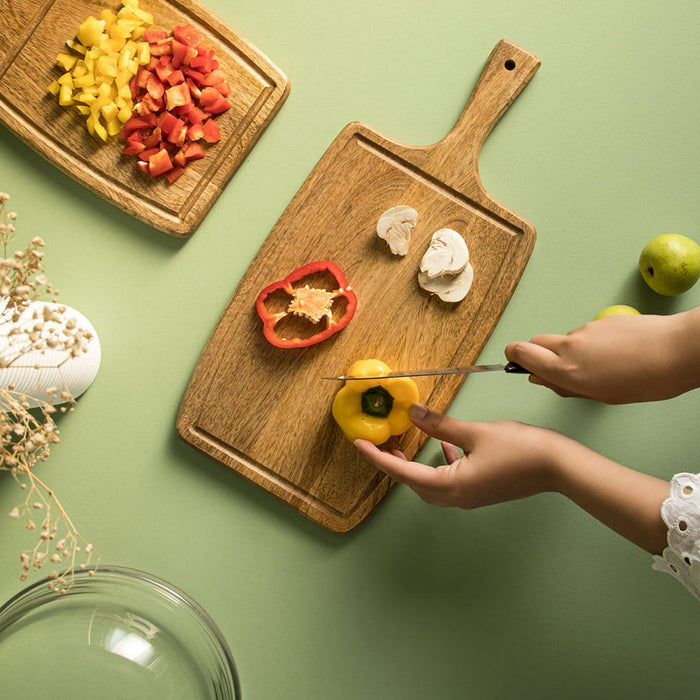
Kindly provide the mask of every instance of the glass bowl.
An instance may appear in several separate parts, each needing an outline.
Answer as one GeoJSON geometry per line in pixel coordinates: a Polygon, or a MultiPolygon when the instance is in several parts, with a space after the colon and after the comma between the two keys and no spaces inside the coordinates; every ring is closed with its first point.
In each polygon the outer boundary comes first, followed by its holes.
{"type": "Polygon", "coordinates": [[[101,567],[93,576],[88,569],[76,572],[74,584],[63,596],[48,589],[48,579],[28,587],[0,607],[0,673],[2,697],[23,699],[57,697],[145,700],[156,697],[160,700],[240,700],[240,684],[232,655],[221,633],[206,612],[191,598],[168,583],[141,571],[119,567],[101,567]]]}

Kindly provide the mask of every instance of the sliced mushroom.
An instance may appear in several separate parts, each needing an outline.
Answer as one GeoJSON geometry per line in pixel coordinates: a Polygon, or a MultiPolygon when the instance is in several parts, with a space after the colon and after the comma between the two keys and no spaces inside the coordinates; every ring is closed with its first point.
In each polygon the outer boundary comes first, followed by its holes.
{"type": "Polygon", "coordinates": [[[418,283],[425,291],[435,294],[443,301],[453,303],[458,302],[465,298],[471,287],[474,274],[472,265],[468,263],[464,269],[456,275],[444,275],[437,277],[429,278],[425,272],[418,272],[418,283]]]}
{"type": "Polygon", "coordinates": [[[438,278],[444,275],[455,275],[463,271],[469,262],[469,252],[466,244],[460,233],[448,228],[444,228],[434,232],[429,246],[420,263],[420,271],[429,279],[438,278]]]}
{"type": "Polygon", "coordinates": [[[407,254],[412,230],[416,224],[418,216],[418,212],[410,207],[405,205],[399,205],[389,209],[382,214],[378,220],[376,230],[379,237],[387,242],[393,254],[404,256],[407,254]]]}

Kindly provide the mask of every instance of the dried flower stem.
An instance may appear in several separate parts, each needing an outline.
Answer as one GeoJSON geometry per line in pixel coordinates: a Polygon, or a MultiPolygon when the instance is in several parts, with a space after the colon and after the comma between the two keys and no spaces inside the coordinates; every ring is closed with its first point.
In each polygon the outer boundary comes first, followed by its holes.
{"type": "MultiPolygon", "coordinates": [[[[56,565],[49,575],[49,588],[64,594],[73,583],[75,567],[84,568],[100,558],[92,545],[80,534],[51,488],[32,471],[36,463],[46,461],[52,445],[59,443],[59,431],[52,416],[57,412],[53,402],[61,403],[60,412],[72,411],[74,402],[66,388],[49,387],[43,390],[45,400],[15,391],[12,385],[0,386],[0,471],[10,472],[25,494],[25,500],[9,512],[11,518],[24,520],[26,529],[33,530],[38,528],[31,516],[41,514],[38,540],[34,547],[20,552],[21,580],[26,580],[29,571],[42,569],[48,562],[56,565]]],[[[52,308],[45,306],[27,318],[25,313],[32,302],[43,292],[57,294],[44,275],[42,247],[45,243],[36,236],[24,250],[16,251],[12,257],[8,257],[8,245],[14,236],[16,215],[7,211],[8,194],[0,193],[0,243],[3,253],[0,263],[0,338],[5,346],[0,352],[0,371],[15,367],[59,368],[68,360],[86,351],[93,334],[79,327],[74,320],[64,318],[65,307],[52,308]],[[65,359],[49,365],[34,361],[23,366],[18,361],[31,353],[41,355],[48,350],[65,353],[65,359]]]]}

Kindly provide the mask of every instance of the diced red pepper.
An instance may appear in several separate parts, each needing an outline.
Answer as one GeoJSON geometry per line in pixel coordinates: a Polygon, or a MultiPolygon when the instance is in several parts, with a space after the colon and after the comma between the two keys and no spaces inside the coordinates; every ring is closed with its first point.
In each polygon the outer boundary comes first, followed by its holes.
{"type": "Polygon", "coordinates": [[[200,144],[196,143],[190,143],[184,150],[186,160],[189,161],[201,159],[205,157],[205,153],[203,149],[200,144]]]}
{"type": "Polygon", "coordinates": [[[187,117],[191,123],[196,124],[200,124],[208,119],[208,115],[202,110],[194,105],[187,111],[187,117]]]}
{"type": "Polygon", "coordinates": [[[146,93],[142,99],[138,106],[138,111],[142,117],[143,116],[153,113],[157,113],[161,111],[164,103],[162,98],[156,99],[151,94],[146,93]]]}
{"type": "Polygon", "coordinates": [[[173,169],[173,165],[168,153],[164,148],[155,153],[148,158],[149,172],[153,177],[157,177],[173,169]]]}
{"type": "Polygon", "coordinates": [[[168,38],[168,31],[163,30],[146,29],[143,34],[143,38],[146,42],[150,43],[154,43],[168,38]]]}
{"type": "Polygon", "coordinates": [[[192,47],[197,47],[201,41],[201,36],[197,30],[190,24],[179,26],[175,26],[173,29],[173,35],[177,40],[186,45],[192,47]]]}
{"type": "Polygon", "coordinates": [[[180,120],[174,115],[170,112],[166,111],[161,114],[158,123],[162,133],[166,135],[169,135],[174,127],[177,125],[180,120]]]}
{"type": "Polygon", "coordinates": [[[162,130],[158,127],[154,127],[150,133],[144,133],[143,142],[146,148],[151,148],[159,145],[162,135],[162,130]]]}
{"type": "Polygon", "coordinates": [[[178,124],[174,127],[169,136],[167,140],[175,146],[180,147],[184,145],[187,133],[187,126],[182,120],[178,120],[178,124]]]}
{"type": "Polygon", "coordinates": [[[172,160],[173,164],[177,167],[178,166],[183,168],[186,166],[187,162],[185,155],[184,149],[181,149],[172,156],[172,160]]]}
{"type": "Polygon", "coordinates": [[[205,75],[189,66],[182,67],[182,72],[188,77],[192,79],[196,85],[201,86],[205,78],[205,75]]]}
{"type": "Polygon", "coordinates": [[[147,30],[144,36],[150,45],[151,57],[147,65],[141,66],[129,85],[135,107],[133,116],[122,126],[120,136],[127,141],[122,151],[126,155],[136,155],[138,168],[156,177],[166,172],[168,181],[175,181],[189,162],[206,157],[199,140],[214,143],[221,140],[219,128],[211,115],[221,114],[232,106],[225,98],[231,91],[212,49],[202,46],[199,32],[191,24],[173,28],[172,36],[161,30],[147,30]]]}
{"type": "Polygon", "coordinates": [[[184,105],[191,102],[191,95],[187,85],[184,83],[176,85],[169,88],[165,91],[166,104],[168,111],[175,107],[184,105]]]}
{"type": "Polygon", "coordinates": [[[147,148],[142,151],[139,155],[142,160],[148,161],[151,157],[155,155],[161,150],[160,145],[155,146],[147,148]]]}
{"type": "Polygon", "coordinates": [[[122,153],[125,155],[137,155],[144,151],[145,147],[142,141],[138,139],[132,138],[128,139],[125,147],[123,148],[122,153]]]}
{"type": "Polygon", "coordinates": [[[221,141],[221,136],[217,123],[212,119],[208,119],[202,126],[203,134],[203,138],[209,143],[215,143],[221,141]]]}
{"type": "Polygon", "coordinates": [[[193,58],[197,55],[196,49],[174,39],[172,41],[172,52],[173,56],[172,61],[174,67],[177,68],[184,65],[188,66],[193,58]]]}
{"type": "Polygon", "coordinates": [[[204,132],[202,123],[195,123],[190,125],[187,131],[187,138],[191,141],[197,141],[204,138],[204,132]]]}
{"type": "Polygon", "coordinates": [[[144,129],[151,128],[155,123],[155,115],[149,115],[146,117],[141,117],[133,114],[124,124],[120,133],[120,137],[127,139],[132,132],[144,129]]]}
{"type": "Polygon", "coordinates": [[[206,86],[210,86],[215,87],[219,84],[225,80],[225,76],[222,71],[217,69],[208,73],[209,74],[204,75],[200,84],[206,86]]]}
{"type": "Polygon", "coordinates": [[[175,70],[172,66],[168,56],[168,60],[164,63],[159,60],[156,65],[154,69],[159,78],[162,82],[166,82],[171,74],[172,75],[175,70]]]}
{"type": "Polygon", "coordinates": [[[145,89],[147,88],[148,80],[152,73],[145,68],[144,67],[140,67],[137,72],[132,81],[138,88],[145,89]]]}
{"type": "Polygon", "coordinates": [[[188,77],[186,79],[186,83],[189,89],[191,94],[195,99],[199,100],[201,97],[202,91],[192,78],[188,77]]]}
{"type": "Polygon", "coordinates": [[[167,79],[167,82],[172,86],[185,81],[185,77],[182,71],[179,69],[176,70],[174,69],[167,79]]]}
{"type": "Polygon", "coordinates": [[[170,171],[166,173],[166,178],[171,184],[184,173],[184,166],[176,166],[170,171]]]}
{"type": "Polygon", "coordinates": [[[207,73],[213,70],[212,63],[214,60],[214,51],[205,49],[201,47],[197,47],[198,55],[192,58],[190,62],[191,67],[203,73],[207,73]]]}
{"type": "Polygon", "coordinates": [[[231,107],[230,103],[224,98],[221,95],[216,88],[210,87],[206,87],[202,92],[200,102],[205,112],[212,114],[219,114],[227,110],[231,107]]]}
{"type": "Polygon", "coordinates": [[[155,56],[159,57],[171,53],[171,49],[173,42],[172,38],[168,38],[158,42],[154,44],[150,44],[150,52],[151,56],[155,56]]]}
{"type": "Polygon", "coordinates": [[[263,323],[263,333],[269,342],[279,348],[304,348],[320,342],[346,327],[354,315],[357,307],[357,298],[340,269],[332,261],[322,260],[303,265],[282,279],[270,284],[261,291],[256,300],[256,310],[263,323]],[[277,334],[276,327],[281,320],[291,314],[306,317],[310,323],[323,325],[320,331],[307,337],[281,337],[277,334]],[[272,314],[265,302],[272,293],[282,290],[291,296],[291,301],[287,311],[272,314]],[[308,285],[304,287],[304,280],[318,273],[329,273],[335,280],[335,289],[309,289],[308,285]],[[341,316],[337,318],[332,315],[331,306],[336,298],[345,298],[345,308],[341,316]],[[313,311],[301,304],[300,295],[305,295],[305,301],[314,303],[313,311]]]}
{"type": "Polygon", "coordinates": [[[163,84],[157,75],[151,74],[148,79],[146,88],[150,96],[157,100],[162,98],[165,90],[163,84]]]}

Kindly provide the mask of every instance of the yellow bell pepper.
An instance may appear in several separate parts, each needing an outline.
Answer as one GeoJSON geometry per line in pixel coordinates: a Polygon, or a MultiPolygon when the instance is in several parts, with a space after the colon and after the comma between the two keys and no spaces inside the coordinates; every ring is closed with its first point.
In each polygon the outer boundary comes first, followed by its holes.
{"type": "MultiPolygon", "coordinates": [[[[361,379],[347,380],[335,397],[332,408],[333,417],[349,440],[364,439],[378,445],[385,443],[391,436],[400,435],[413,426],[408,413],[409,406],[419,400],[418,388],[410,377],[379,379],[361,379]]],[[[381,377],[393,371],[386,363],[376,359],[368,359],[354,362],[347,371],[347,376],[358,377],[381,377]]]]}

